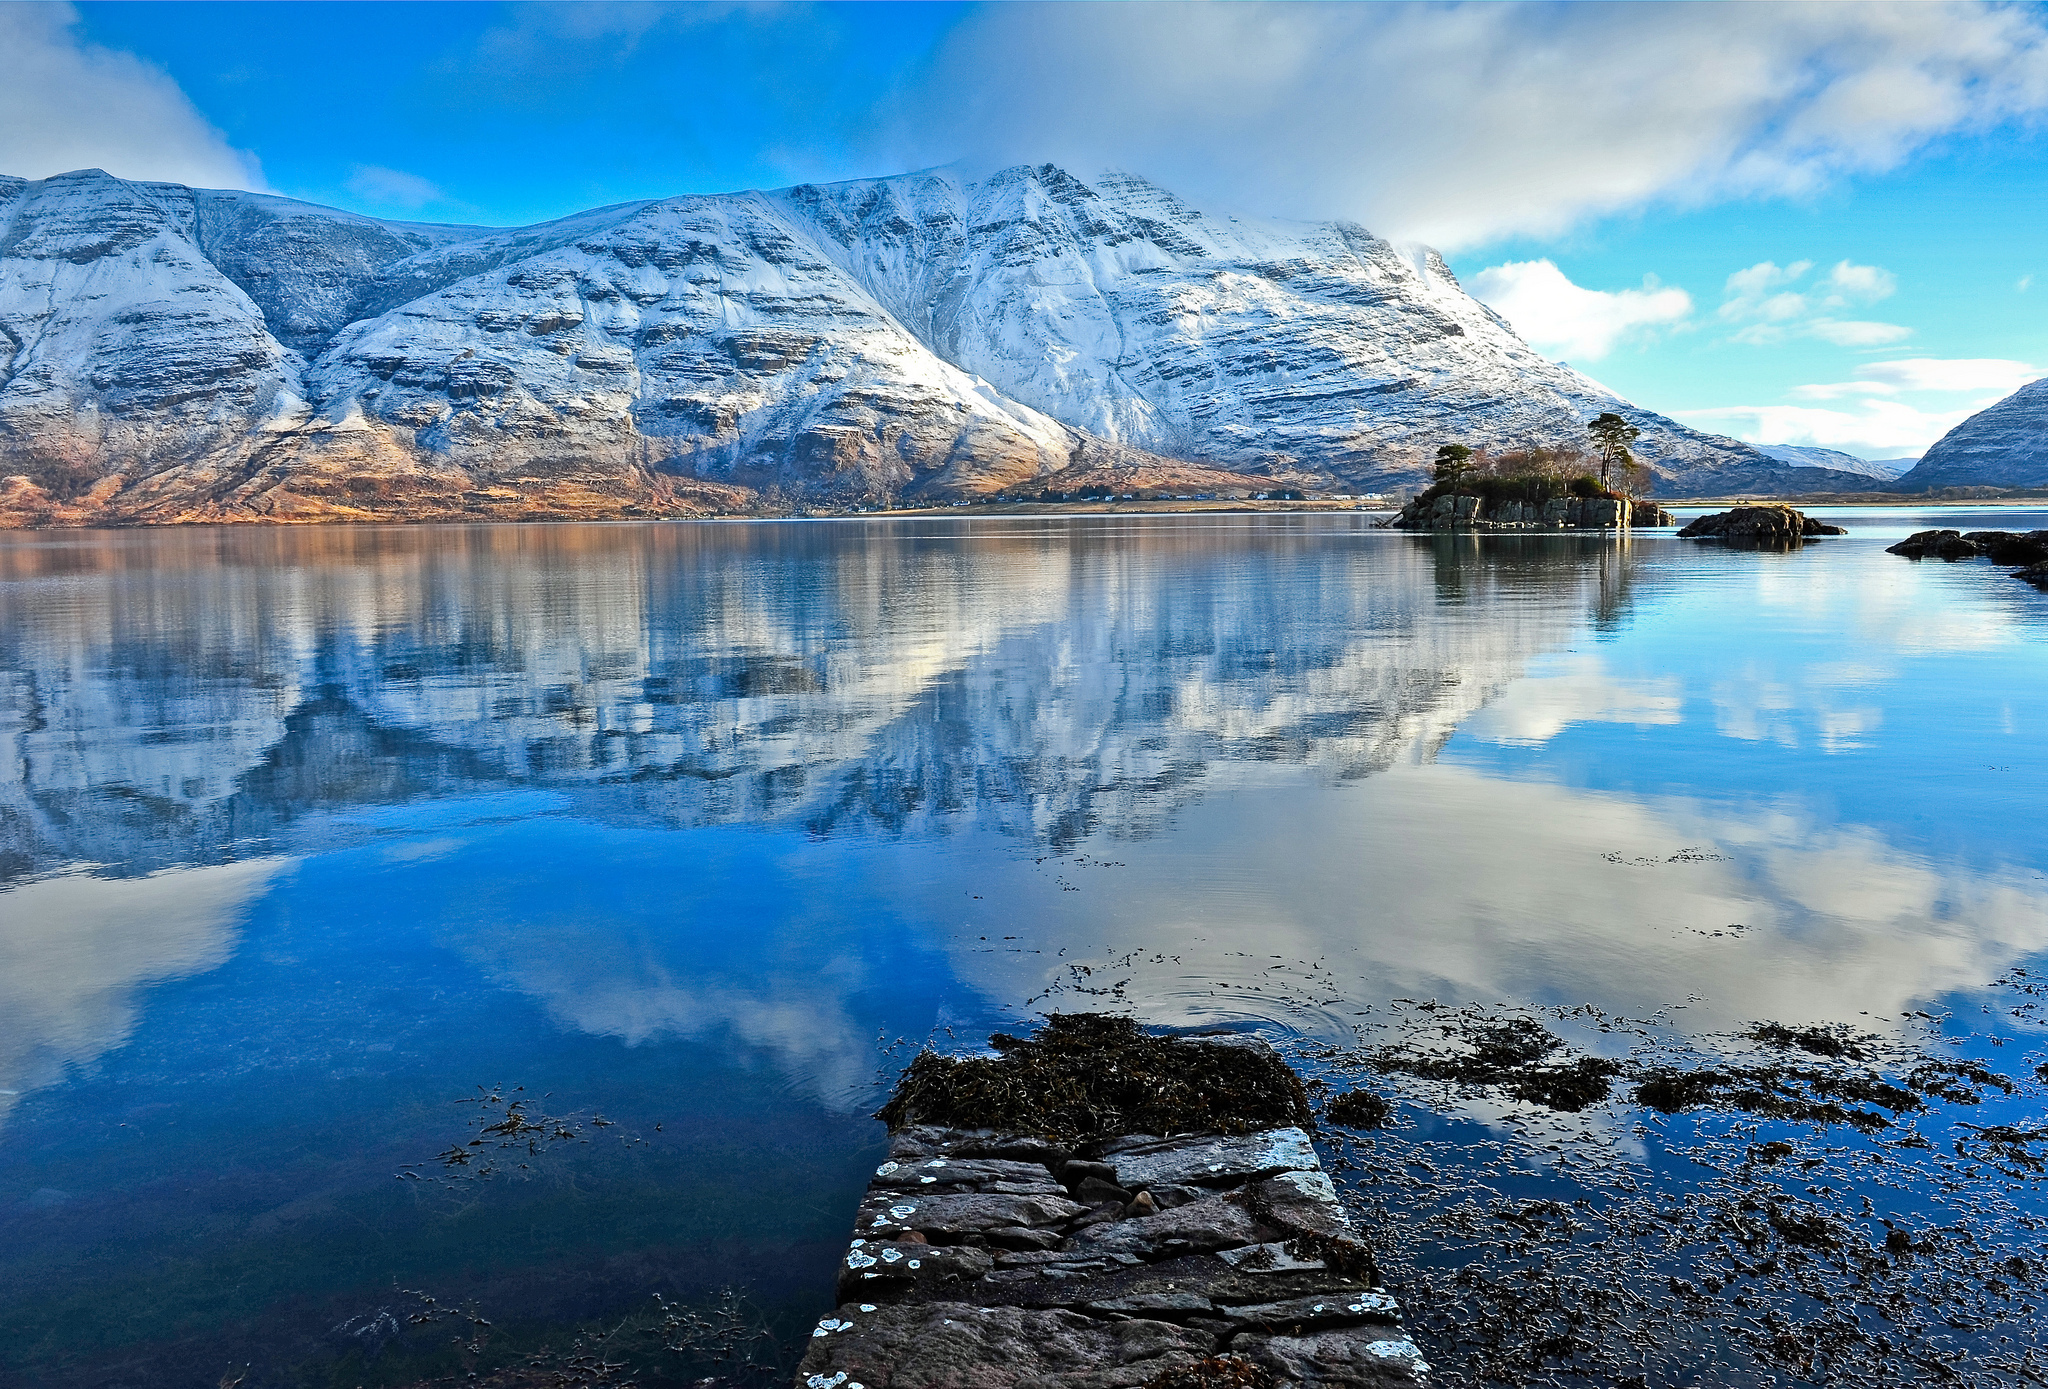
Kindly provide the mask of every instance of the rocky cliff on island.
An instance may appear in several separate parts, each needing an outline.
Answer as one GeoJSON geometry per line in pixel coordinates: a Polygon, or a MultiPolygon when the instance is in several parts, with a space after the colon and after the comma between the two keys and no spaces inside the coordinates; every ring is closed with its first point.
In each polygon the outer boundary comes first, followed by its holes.
{"type": "Polygon", "coordinates": [[[1609,497],[1554,497],[1542,502],[1508,500],[1492,502],[1478,495],[1447,494],[1410,500],[1390,524],[1395,529],[1439,531],[1523,532],[1578,530],[1616,530],[1673,525],[1676,518],[1655,503],[1637,499],[1609,497]]]}
{"type": "Polygon", "coordinates": [[[1210,215],[1127,173],[1086,180],[1046,164],[972,177],[950,169],[839,184],[627,203],[513,230],[391,222],[265,195],[122,180],[92,169],[36,181],[0,177],[0,525],[690,515],[806,502],[829,506],[985,496],[1169,464],[1327,491],[1383,490],[1417,483],[1446,439],[1492,449],[1577,443],[1596,414],[1625,415],[1658,496],[1842,488],[1868,480],[1788,464],[1633,406],[1579,373],[1537,354],[1425,247],[1396,245],[1348,222],[1295,223],[1210,215]]]}

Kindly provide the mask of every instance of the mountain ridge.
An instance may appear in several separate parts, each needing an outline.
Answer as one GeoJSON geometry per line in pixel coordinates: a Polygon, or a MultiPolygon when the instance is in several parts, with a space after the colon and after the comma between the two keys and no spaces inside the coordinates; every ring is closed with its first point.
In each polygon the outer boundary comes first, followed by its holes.
{"type": "Polygon", "coordinates": [[[1917,465],[1898,479],[1896,489],[1906,491],[1961,486],[2030,487],[2048,486],[2048,376],[2029,383],[1959,423],[1927,450],[1917,465]]]}
{"type": "Polygon", "coordinates": [[[1643,410],[1532,350],[1427,248],[1396,246],[1349,222],[1282,223],[1208,215],[1134,174],[1085,180],[1042,164],[969,179],[948,170],[831,184],[623,203],[520,229],[393,222],[266,195],[117,180],[97,170],[0,183],[0,523],[53,524],[706,514],[795,501],[828,505],[985,496],[1074,470],[1194,465],[1299,485],[1387,489],[1420,481],[1437,444],[1581,443],[1590,415],[1612,408],[1633,420],[1659,496],[1766,490],[1813,474],[1643,410]]]}
{"type": "Polygon", "coordinates": [[[1872,460],[1838,450],[1814,446],[1778,444],[1759,446],[1760,451],[1778,461],[1798,467],[1822,467],[1841,472],[1852,473],[1887,482],[1897,479],[1906,469],[1894,465],[1897,460],[1872,460]]]}

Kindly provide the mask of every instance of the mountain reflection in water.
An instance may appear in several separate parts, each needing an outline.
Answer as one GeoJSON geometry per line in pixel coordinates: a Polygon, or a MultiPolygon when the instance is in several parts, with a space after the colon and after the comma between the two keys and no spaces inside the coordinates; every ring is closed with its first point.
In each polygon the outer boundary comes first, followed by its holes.
{"type": "Polygon", "coordinates": [[[1922,517],[1852,517],[1853,537],[1788,555],[1737,554],[1659,538],[1415,539],[1350,516],[49,533],[0,537],[0,713],[11,754],[0,797],[0,1203],[0,1322],[32,1328],[0,1360],[22,1382],[96,1383],[141,1356],[170,1384],[253,1359],[284,1379],[348,1359],[364,1384],[426,1372],[329,1332],[388,1303],[395,1280],[542,1320],[604,1316],[630,1297],[752,1280],[796,1318],[818,1308],[872,1147],[876,1035],[974,1034],[1040,1006],[1120,1006],[1158,1024],[1243,1019],[1329,1040],[1393,995],[1680,1012],[1688,1029],[1765,1017],[1868,1025],[1969,992],[2048,947],[2041,789],[2046,596],[1970,567],[1913,566],[1881,552],[1922,517]],[[391,1173],[444,1147],[454,1099],[501,1082],[619,1118],[648,1143],[450,1205],[401,1190],[391,1173]]]}

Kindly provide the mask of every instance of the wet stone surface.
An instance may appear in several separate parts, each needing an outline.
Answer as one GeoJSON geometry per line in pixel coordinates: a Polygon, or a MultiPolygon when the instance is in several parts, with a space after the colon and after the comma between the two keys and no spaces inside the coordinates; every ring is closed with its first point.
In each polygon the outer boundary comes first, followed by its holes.
{"type": "Polygon", "coordinates": [[[899,1131],[860,1208],[838,1283],[840,1305],[819,1323],[795,1380],[800,1389],[1097,1389],[1171,1384],[1211,1356],[1238,1357],[1281,1386],[1393,1386],[1422,1384],[1429,1368],[1400,1327],[1400,1307],[1383,1292],[1304,1130],[1289,1125],[1240,1135],[1132,1136],[1062,1148],[1042,1140],[987,1131],[918,1126],[899,1131]]]}

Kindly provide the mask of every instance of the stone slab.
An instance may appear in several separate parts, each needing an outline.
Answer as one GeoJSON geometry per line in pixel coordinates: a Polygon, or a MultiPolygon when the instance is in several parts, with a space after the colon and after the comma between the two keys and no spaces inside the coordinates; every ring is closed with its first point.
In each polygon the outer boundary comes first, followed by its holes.
{"type": "Polygon", "coordinates": [[[820,1322],[795,1380],[802,1389],[1010,1389],[1137,1389],[1171,1370],[1213,1354],[1216,1340],[1209,1333],[1164,1321],[1147,1319],[1107,1320],[1064,1311],[978,1306],[953,1301],[842,1310],[820,1322]]]}
{"type": "Polygon", "coordinates": [[[895,1161],[920,1160],[937,1156],[1004,1159],[1040,1163],[1054,1170],[1073,1156],[1066,1148],[1037,1137],[993,1130],[969,1130],[941,1128],[930,1126],[911,1126],[893,1133],[890,1140],[890,1158],[895,1161]]]}
{"type": "Polygon", "coordinates": [[[1355,1231],[1338,1198],[1334,1185],[1325,1172],[1317,1171],[1288,1172],[1254,1184],[1258,1211],[1292,1233],[1308,1232],[1343,1238],[1355,1237],[1355,1231]]]}
{"type": "Polygon", "coordinates": [[[1066,1247],[1085,1252],[1125,1252],[1147,1261],[1241,1247],[1259,1242],[1258,1226],[1242,1202],[1224,1194],[1145,1217],[1093,1225],[1073,1236],[1066,1247]]]}
{"type": "Polygon", "coordinates": [[[1027,1195],[944,1192],[930,1196],[886,1191],[874,1194],[860,1207],[856,1227],[870,1237],[884,1237],[915,1229],[937,1243],[954,1243],[964,1236],[1024,1227],[1056,1227],[1086,1212],[1086,1208],[1060,1195],[1027,1195]]]}
{"type": "Polygon", "coordinates": [[[945,1295],[944,1290],[957,1285],[973,1283],[990,1273],[995,1261],[991,1251],[967,1246],[941,1246],[856,1239],[842,1262],[836,1293],[840,1301],[884,1299],[893,1300],[912,1288],[927,1295],[945,1295]]]}
{"type": "Polygon", "coordinates": [[[1218,1313],[1233,1323],[1245,1326],[1272,1329],[1337,1327],[1369,1323],[1399,1325],[1399,1303],[1384,1294],[1356,1293],[1349,1296],[1320,1295],[1244,1305],[1218,1305],[1218,1313]]]}
{"type": "Polygon", "coordinates": [[[1319,1259],[1302,1259],[1288,1252],[1284,1243],[1275,1242],[1222,1251],[1217,1256],[1234,1270],[1249,1273],[1290,1273],[1302,1271],[1327,1269],[1327,1265],[1319,1259]]]}
{"type": "Polygon", "coordinates": [[[1229,1349],[1270,1371],[1291,1389],[1410,1389],[1424,1382],[1430,1368],[1416,1345],[1406,1337],[1377,1328],[1315,1332],[1300,1336],[1245,1333],[1232,1338],[1229,1349]]]}
{"type": "Polygon", "coordinates": [[[1286,1127],[1249,1134],[1190,1140],[1154,1140],[1151,1144],[1104,1154],[1117,1171],[1119,1185],[1134,1192],[1156,1184],[1178,1184],[1211,1187],[1235,1186],[1254,1179],[1268,1177],[1290,1170],[1320,1171],[1320,1164],[1308,1135],[1299,1127],[1286,1127]]]}
{"type": "Polygon", "coordinates": [[[923,1160],[891,1161],[881,1164],[870,1184],[872,1190],[920,1190],[935,1187],[970,1187],[980,1190],[998,1190],[1020,1193],[1064,1194],[1064,1190],[1044,1163],[997,1159],[954,1158],[938,1156],[923,1160]]]}

